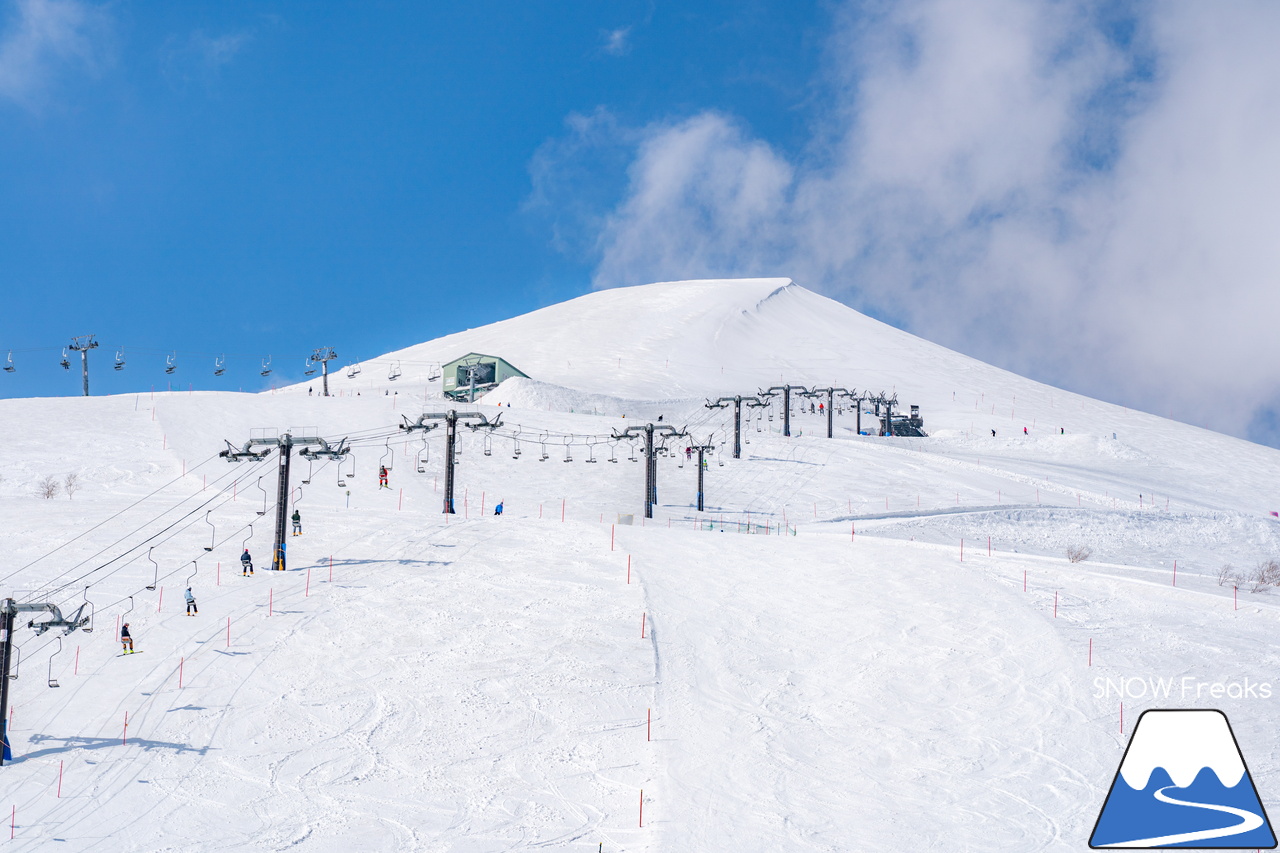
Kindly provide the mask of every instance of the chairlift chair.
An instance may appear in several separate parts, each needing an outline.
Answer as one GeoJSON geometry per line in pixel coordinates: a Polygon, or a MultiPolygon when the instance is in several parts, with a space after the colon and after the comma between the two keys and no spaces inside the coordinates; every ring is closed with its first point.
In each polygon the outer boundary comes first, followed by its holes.
{"type": "Polygon", "coordinates": [[[362,371],[358,364],[352,363],[354,364],[349,365],[347,371],[347,377],[350,379],[354,378],[362,371]]]}
{"type": "Polygon", "coordinates": [[[211,527],[211,545],[204,548],[205,552],[212,552],[216,543],[216,526],[210,521],[209,517],[212,511],[213,510],[207,510],[206,515],[205,522],[211,527]]]}
{"type": "Polygon", "coordinates": [[[124,369],[126,361],[123,352],[123,347],[116,354],[115,358],[114,369],[118,371],[124,369]]]}
{"type": "Polygon", "coordinates": [[[616,454],[617,440],[613,439],[609,440],[610,457],[609,462],[617,464],[617,459],[616,454]]]}
{"type": "Polygon", "coordinates": [[[260,371],[260,375],[265,376],[263,377],[270,375],[272,371],[271,364],[271,357],[269,354],[266,359],[262,363],[262,367],[260,371]]]}
{"type": "Polygon", "coordinates": [[[192,563],[193,569],[190,575],[186,579],[186,587],[189,588],[192,586],[194,578],[198,575],[198,561],[193,559],[192,563]]]}
{"type": "Polygon", "coordinates": [[[541,454],[538,461],[545,461],[549,458],[547,451],[545,437],[540,440],[541,454]]]}
{"type": "Polygon", "coordinates": [[[492,436],[486,433],[483,437],[483,456],[492,456],[492,436]]]}
{"type": "Polygon", "coordinates": [[[427,473],[426,465],[429,461],[429,445],[424,437],[422,447],[416,455],[416,469],[418,473],[423,474],[427,473]]]}
{"type": "Polygon", "coordinates": [[[311,479],[313,471],[314,460],[308,457],[308,473],[306,477],[301,481],[303,485],[308,485],[311,483],[311,479]]]}
{"type": "Polygon", "coordinates": [[[149,548],[147,557],[153,564],[154,571],[153,576],[153,582],[145,587],[150,591],[154,591],[158,584],[158,564],[151,555],[152,553],[153,547],[149,548]]]}
{"type": "Polygon", "coordinates": [[[568,463],[573,461],[571,454],[571,437],[565,437],[565,455],[564,462],[568,463]]]}
{"type": "Polygon", "coordinates": [[[215,365],[214,376],[222,376],[225,372],[224,363],[225,365],[225,356],[215,358],[215,365]]]}
{"type": "Polygon", "coordinates": [[[173,374],[176,369],[176,351],[171,355],[166,356],[166,363],[165,374],[173,374]]]}
{"type": "Polygon", "coordinates": [[[88,597],[88,593],[89,587],[86,585],[84,593],[84,603],[83,607],[87,607],[89,612],[88,621],[80,629],[85,633],[93,633],[93,620],[95,607],[88,597]]]}
{"type": "Polygon", "coordinates": [[[48,684],[49,688],[58,688],[60,685],[53,675],[53,665],[55,657],[61,652],[62,646],[62,638],[60,635],[57,639],[58,647],[50,656],[49,661],[48,684]]]}
{"type": "Polygon", "coordinates": [[[402,374],[399,361],[396,361],[390,366],[388,374],[388,381],[396,381],[402,374]]]}
{"type": "Polygon", "coordinates": [[[8,353],[7,362],[4,367],[5,372],[11,373],[15,372],[15,367],[13,361],[12,353],[11,349],[8,353]]]}
{"type": "Polygon", "coordinates": [[[585,461],[590,464],[596,463],[597,461],[594,457],[594,451],[595,441],[590,439],[587,443],[588,457],[585,461]]]}
{"type": "Polygon", "coordinates": [[[389,438],[385,446],[385,451],[380,460],[380,467],[385,467],[389,472],[393,470],[394,462],[394,452],[389,446],[389,438]]]}
{"type": "Polygon", "coordinates": [[[267,500],[268,496],[266,491],[261,482],[263,478],[260,476],[257,481],[257,486],[263,494],[263,510],[257,511],[257,515],[261,516],[265,516],[267,508],[267,500]]]}
{"type": "Polygon", "coordinates": [[[60,364],[64,369],[69,370],[71,366],[68,357],[66,349],[64,347],[60,364]]]}
{"type": "Polygon", "coordinates": [[[512,458],[518,460],[521,455],[521,450],[519,438],[520,433],[520,429],[517,427],[515,435],[513,438],[513,454],[512,458]]]}
{"type": "Polygon", "coordinates": [[[316,374],[316,369],[314,368],[312,359],[308,357],[305,364],[304,375],[309,376],[316,374]]]}

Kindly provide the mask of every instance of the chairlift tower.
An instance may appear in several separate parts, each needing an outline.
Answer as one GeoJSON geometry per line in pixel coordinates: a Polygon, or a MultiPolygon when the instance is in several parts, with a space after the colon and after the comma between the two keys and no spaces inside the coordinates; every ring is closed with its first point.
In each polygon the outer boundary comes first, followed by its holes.
{"type": "MultiPolygon", "coordinates": [[[[272,556],[272,569],[282,571],[286,570],[286,525],[288,518],[288,497],[290,493],[290,464],[293,447],[298,446],[309,452],[312,447],[318,447],[336,459],[341,459],[345,452],[344,448],[346,439],[339,443],[338,448],[330,448],[326,440],[312,436],[294,436],[289,431],[280,436],[252,436],[239,451],[227,440],[227,448],[218,454],[232,463],[249,460],[258,461],[267,457],[274,447],[280,451],[276,516],[275,541],[272,556]]],[[[312,451],[307,455],[324,455],[312,451]]]]}
{"type": "Polygon", "coordinates": [[[88,335],[84,336],[78,336],[74,338],[67,349],[80,352],[82,364],[83,396],[89,396],[89,380],[87,362],[87,354],[90,349],[96,348],[100,345],[95,339],[95,335],[88,335]]]}
{"type": "Polygon", "coordinates": [[[321,363],[322,373],[323,396],[330,397],[328,383],[328,362],[338,357],[336,351],[331,347],[322,347],[314,350],[310,358],[311,363],[321,363]]]}
{"type": "Polygon", "coordinates": [[[622,432],[614,431],[613,438],[618,440],[643,436],[645,440],[645,462],[646,474],[644,518],[653,518],[652,509],[657,500],[657,480],[656,457],[653,438],[655,434],[672,437],[687,436],[687,432],[665,424],[659,425],[649,423],[642,427],[629,427],[622,432]]]}
{"type": "Polygon", "coordinates": [[[399,428],[407,433],[418,431],[426,432],[438,427],[440,424],[428,424],[427,421],[444,421],[446,429],[445,468],[445,493],[442,513],[447,514],[457,514],[454,505],[454,472],[457,425],[461,420],[465,426],[473,431],[484,429],[492,430],[501,426],[501,414],[491,423],[483,413],[475,412],[458,412],[453,409],[443,412],[423,413],[416,421],[411,423],[407,416],[403,417],[404,422],[399,428]],[[474,419],[475,423],[468,423],[474,419]]]}
{"type": "Polygon", "coordinates": [[[813,388],[804,394],[811,397],[826,393],[827,438],[833,438],[833,402],[834,398],[838,393],[842,396],[850,395],[856,392],[840,387],[829,387],[825,388],[813,388]]]}
{"type": "Polygon", "coordinates": [[[712,403],[709,399],[705,405],[707,409],[726,408],[730,402],[734,407],[734,432],[733,459],[741,459],[741,410],[744,400],[749,407],[766,407],[768,403],[755,396],[736,395],[732,397],[721,397],[712,403]]]}
{"type": "Polygon", "coordinates": [[[694,445],[690,447],[697,453],[698,476],[697,499],[697,511],[700,512],[704,511],[704,475],[705,471],[704,460],[704,454],[715,450],[716,446],[712,444],[709,436],[708,443],[701,445],[694,445]]]}
{"type": "MultiPolygon", "coordinates": [[[[12,759],[11,748],[8,736],[8,713],[10,681],[14,676],[10,676],[15,618],[19,612],[38,613],[46,612],[51,614],[51,619],[38,623],[33,620],[27,624],[36,631],[38,635],[54,628],[62,628],[65,636],[80,628],[90,629],[91,615],[84,615],[85,608],[92,605],[82,604],[77,612],[68,618],[64,618],[57,606],[49,602],[33,603],[20,603],[9,597],[0,606],[0,662],[0,765],[12,759]]],[[[51,681],[51,686],[57,685],[51,681]]]]}
{"type": "Polygon", "coordinates": [[[803,395],[808,392],[804,386],[787,384],[780,386],[773,386],[768,389],[759,391],[759,397],[771,397],[776,396],[778,392],[782,392],[784,405],[784,426],[783,435],[790,438],[790,399],[793,391],[803,395]]]}

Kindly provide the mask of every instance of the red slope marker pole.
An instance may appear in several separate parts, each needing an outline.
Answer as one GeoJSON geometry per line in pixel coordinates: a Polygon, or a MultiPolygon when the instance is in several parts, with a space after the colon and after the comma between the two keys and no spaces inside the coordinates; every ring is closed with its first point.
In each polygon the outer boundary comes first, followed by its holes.
{"type": "Polygon", "coordinates": [[[615,550],[616,530],[616,525],[611,524],[611,545],[610,549],[611,551],[615,550]]]}
{"type": "Polygon", "coordinates": [[[78,661],[80,650],[79,644],[76,650],[75,665],[73,675],[78,675],[78,661]]]}
{"type": "Polygon", "coordinates": [[[562,522],[566,521],[565,520],[566,499],[562,498],[562,522]]]}
{"type": "Polygon", "coordinates": [[[308,565],[307,573],[305,589],[304,593],[304,597],[309,597],[309,584],[311,571],[311,567],[308,565]]]}
{"type": "Polygon", "coordinates": [[[640,791],[639,816],[639,827],[642,828],[643,826],[643,801],[644,803],[643,788],[640,791]]]}
{"type": "Polygon", "coordinates": [[[627,561],[627,584],[630,584],[631,580],[631,556],[632,555],[628,554],[627,561]]]}
{"type": "Polygon", "coordinates": [[[646,741],[651,741],[651,709],[647,709],[646,737],[646,741]]]}
{"type": "Polygon", "coordinates": [[[161,586],[159,592],[158,600],[157,613],[161,612],[162,605],[163,599],[163,586],[161,586]]]}
{"type": "Polygon", "coordinates": [[[181,690],[183,687],[184,657],[180,657],[179,682],[179,686],[181,690]]]}
{"type": "Polygon", "coordinates": [[[647,616],[647,612],[642,613],[642,632],[641,637],[645,639],[647,616]]]}
{"type": "Polygon", "coordinates": [[[124,727],[122,739],[122,745],[127,744],[127,738],[128,716],[127,709],[124,713],[124,727]]]}
{"type": "Polygon", "coordinates": [[[960,541],[960,561],[963,563],[964,559],[963,555],[964,551],[963,549],[964,543],[963,537],[960,541]]]}
{"type": "Polygon", "coordinates": [[[398,511],[402,510],[403,506],[403,488],[399,488],[399,498],[398,511]]]}
{"type": "Polygon", "coordinates": [[[64,761],[60,759],[59,769],[59,773],[57,795],[58,798],[61,798],[61,793],[63,774],[64,761]]]}

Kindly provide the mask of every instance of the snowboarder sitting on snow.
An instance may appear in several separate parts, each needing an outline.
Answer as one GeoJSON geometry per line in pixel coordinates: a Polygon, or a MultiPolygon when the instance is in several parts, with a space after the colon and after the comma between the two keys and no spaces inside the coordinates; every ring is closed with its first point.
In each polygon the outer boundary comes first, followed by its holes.
{"type": "Polygon", "coordinates": [[[188,587],[185,592],[185,598],[187,609],[187,615],[198,615],[198,610],[194,596],[190,587],[188,587]]]}
{"type": "Polygon", "coordinates": [[[250,554],[247,547],[241,557],[242,567],[242,576],[248,576],[253,574],[253,566],[250,554]]]}
{"type": "Polygon", "coordinates": [[[295,509],[291,517],[293,535],[301,535],[302,531],[300,512],[295,509]]]}
{"type": "Polygon", "coordinates": [[[389,488],[388,479],[388,471],[385,465],[379,467],[379,486],[389,488]]]}
{"type": "Polygon", "coordinates": [[[129,629],[129,623],[125,622],[122,626],[120,636],[123,648],[123,654],[134,653],[133,642],[129,629]]]}
{"type": "Polygon", "coordinates": [[[503,514],[504,505],[501,501],[494,507],[494,515],[499,516],[503,514]]]}

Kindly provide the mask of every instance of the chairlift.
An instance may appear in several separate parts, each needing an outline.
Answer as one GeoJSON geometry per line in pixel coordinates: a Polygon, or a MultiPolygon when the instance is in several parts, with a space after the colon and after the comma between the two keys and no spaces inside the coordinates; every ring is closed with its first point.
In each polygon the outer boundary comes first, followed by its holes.
{"type": "Polygon", "coordinates": [[[565,455],[564,462],[568,463],[572,462],[571,449],[571,437],[566,436],[564,441],[565,447],[565,455]]]}
{"type": "Polygon", "coordinates": [[[677,467],[682,469],[684,466],[684,462],[686,457],[684,453],[677,452],[677,467]]]}
{"type": "Polygon", "coordinates": [[[617,442],[616,439],[609,439],[610,458],[608,462],[617,464],[616,450],[617,442]]]}
{"type": "Polygon", "coordinates": [[[429,461],[429,445],[424,436],[422,447],[416,455],[416,469],[418,473],[423,474],[427,473],[426,465],[429,461]]]}
{"type": "Polygon", "coordinates": [[[212,552],[216,543],[216,528],[209,518],[212,510],[207,510],[206,515],[205,522],[211,527],[211,545],[204,548],[205,552],[212,552]]]}
{"type": "Polygon", "coordinates": [[[389,446],[389,439],[388,439],[385,447],[385,451],[380,460],[380,468],[385,467],[388,472],[393,471],[394,461],[394,452],[389,446]]]}
{"type": "Polygon", "coordinates": [[[717,460],[718,466],[723,467],[725,463],[723,457],[723,450],[717,452],[717,460]]]}
{"type": "Polygon", "coordinates": [[[120,348],[116,354],[115,358],[114,369],[118,371],[124,369],[126,361],[123,352],[123,348],[120,348]]]}
{"type": "Polygon", "coordinates": [[[93,620],[95,608],[93,604],[88,597],[88,593],[89,587],[86,585],[84,593],[84,604],[81,609],[88,608],[88,621],[80,629],[85,633],[93,633],[93,620]]]}
{"type": "Polygon", "coordinates": [[[483,456],[492,456],[492,436],[486,433],[483,437],[483,456]]]}
{"type": "Polygon", "coordinates": [[[257,515],[262,516],[266,515],[267,503],[267,493],[261,482],[263,478],[260,476],[257,481],[257,486],[263,494],[263,510],[257,511],[257,515]]]}
{"type": "Polygon", "coordinates": [[[263,377],[270,375],[272,371],[271,364],[271,357],[269,354],[266,359],[262,361],[262,366],[260,371],[260,375],[265,376],[263,377]]]}
{"type": "Polygon", "coordinates": [[[629,461],[635,462],[639,461],[636,455],[636,448],[634,442],[629,442],[630,454],[629,461]]]}
{"type": "Polygon", "coordinates": [[[546,444],[546,436],[539,440],[541,450],[541,454],[539,460],[540,462],[544,462],[549,458],[548,456],[546,444]]]}
{"type": "Polygon", "coordinates": [[[64,369],[69,370],[71,366],[68,357],[66,349],[64,347],[62,354],[60,364],[64,369]]]}
{"type": "Polygon", "coordinates": [[[147,557],[153,564],[154,571],[152,584],[146,586],[146,590],[153,591],[156,589],[158,582],[158,564],[151,555],[152,553],[153,547],[149,548],[147,557]]]}
{"type": "Polygon", "coordinates": [[[438,366],[433,366],[430,371],[426,381],[429,382],[433,382],[441,378],[441,372],[438,366]]]}
{"type": "Polygon", "coordinates": [[[166,356],[166,363],[165,374],[173,374],[176,369],[176,351],[171,355],[166,356]]]}
{"type": "Polygon", "coordinates": [[[11,349],[8,353],[7,362],[4,367],[4,371],[10,373],[15,372],[15,367],[13,361],[12,353],[11,349]]]}
{"type": "Polygon", "coordinates": [[[585,461],[590,464],[593,464],[599,461],[594,458],[594,451],[595,441],[590,439],[587,443],[588,457],[585,461]]]}
{"type": "Polygon", "coordinates": [[[350,379],[355,378],[361,371],[361,369],[357,363],[349,364],[346,375],[350,379]]]}
{"type": "Polygon", "coordinates": [[[55,657],[62,651],[62,636],[57,636],[57,648],[50,656],[49,661],[48,684],[49,688],[58,688],[60,685],[53,675],[53,665],[55,657]]]}
{"type": "Polygon", "coordinates": [[[245,538],[242,543],[242,552],[248,550],[248,545],[252,538],[253,534],[253,527],[252,522],[248,527],[248,532],[245,538]]]}
{"type": "Polygon", "coordinates": [[[192,563],[193,569],[190,575],[186,579],[186,587],[189,588],[193,585],[193,580],[198,574],[198,561],[193,559],[192,563]]]}
{"type": "Polygon", "coordinates": [[[308,475],[301,481],[303,485],[309,485],[311,482],[311,478],[313,473],[314,459],[309,457],[308,460],[308,475]]]}
{"type": "Polygon", "coordinates": [[[399,360],[392,363],[389,369],[388,376],[388,381],[396,381],[402,374],[399,360]]]}
{"type": "MultiPolygon", "coordinates": [[[[351,460],[351,470],[347,473],[347,477],[354,479],[356,475],[355,461],[354,457],[354,453],[349,453],[351,460]]],[[[340,485],[344,485],[346,484],[340,481],[340,485]]],[[[341,473],[340,476],[341,479],[341,473]]]]}
{"type": "Polygon", "coordinates": [[[513,438],[513,454],[512,458],[518,460],[521,454],[520,442],[519,441],[520,428],[517,427],[515,435],[513,438]]]}
{"type": "Polygon", "coordinates": [[[225,356],[215,357],[215,365],[214,376],[222,376],[225,372],[224,363],[225,365],[225,356]]]}
{"type": "Polygon", "coordinates": [[[313,361],[311,357],[307,357],[305,364],[304,375],[309,376],[313,375],[317,372],[313,365],[313,361]]]}

